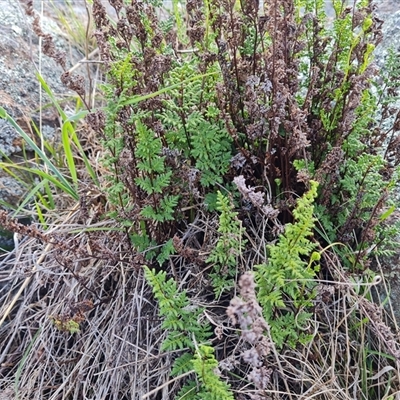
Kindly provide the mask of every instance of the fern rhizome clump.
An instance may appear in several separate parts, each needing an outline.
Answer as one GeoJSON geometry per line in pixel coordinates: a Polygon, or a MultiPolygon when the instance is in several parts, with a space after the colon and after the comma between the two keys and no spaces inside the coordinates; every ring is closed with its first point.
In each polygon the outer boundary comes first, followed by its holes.
{"type": "Polygon", "coordinates": [[[277,0],[261,3],[248,1],[204,0],[173,1],[170,10],[157,0],[108,0],[114,12],[109,15],[103,1],[93,0],[91,9],[104,79],[98,86],[100,101],[96,109],[86,109],[86,130],[102,150],[101,159],[93,159],[100,177],[94,190],[77,181],[81,200],[63,222],[50,221],[62,228],[23,227],[1,213],[0,224],[34,239],[14,251],[25,272],[32,269],[26,245],[44,253],[33,270],[37,277],[13,312],[26,322],[22,334],[5,339],[16,325],[10,316],[0,330],[7,351],[14,349],[13,358],[2,358],[2,386],[15,373],[14,388],[19,399],[234,399],[308,398],[335,399],[393,399],[400,386],[400,346],[382,306],[373,302],[371,292],[383,280],[374,270],[380,255],[392,254],[398,229],[387,222],[394,209],[393,191],[398,176],[398,115],[391,105],[398,76],[399,59],[392,52],[386,72],[380,73],[373,61],[373,51],[381,40],[381,24],[369,0],[352,1],[332,0],[334,18],[325,16],[325,0],[277,0]]]}

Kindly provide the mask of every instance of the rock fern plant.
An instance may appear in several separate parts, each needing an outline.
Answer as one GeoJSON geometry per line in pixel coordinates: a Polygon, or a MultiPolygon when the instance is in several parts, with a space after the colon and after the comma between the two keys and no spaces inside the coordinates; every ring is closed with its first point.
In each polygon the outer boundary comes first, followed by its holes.
{"type": "MultiPolygon", "coordinates": [[[[193,307],[186,291],[177,289],[179,285],[197,288],[198,294],[215,311],[221,300],[234,291],[239,272],[254,269],[257,301],[276,348],[297,350],[313,341],[308,320],[315,317],[319,277],[332,277],[332,257],[339,257],[350,271],[365,269],[372,250],[389,242],[382,226],[391,210],[390,197],[400,160],[396,153],[396,139],[375,124],[376,113],[387,106],[383,94],[372,87],[378,73],[372,63],[373,50],[380,40],[380,24],[369,1],[361,0],[348,9],[341,0],[332,0],[335,16],[331,22],[326,18],[324,0],[274,0],[261,5],[254,2],[231,3],[217,0],[174,2],[172,13],[159,22],[154,2],[109,2],[116,9],[117,21],[109,19],[100,0],[93,0],[93,10],[100,56],[106,68],[107,82],[103,87],[107,107],[88,116],[89,125],[102,137],[106,153],[103,164],[107,171],[109,199],[113,206],[112,216],[126,230],[126,239],[134,255],[144,255],[152,269],[145,268],[146,278],[153,291],[167,336],[160,350],[190,350],[175,360],[170,372],[174,375],[194,370],[198,377],[179,388],[180,398],[231,398],[227,384],[211,374],[223,356],[222,333],[211,335],[211,326],[203,321],[201,308],[193,307]],[[214,210],[219,213],[219,225],[212,224],[214,210]],[[236,183],[241,195],[234,193],[232,182],[236,183]],[[345,244],[332,250],[335,241],[345,244]]],[[[248,378],[257,388],[268,387],[268,356],[260,350],[254,370],[262,376],[248,378]]],[[[245,375],[239,366],[233,374],[245,375]]]]}
{"type": "Polygon", "coordinates": [[[279,236],[277,243],[267,246],[269,251],[268,262],[257,266],[255,276],[258,287],[258,299],[263,310],[263,315],[270,325],[272,338],[275,344],[281,348],[285,342],[291,347],[295,347],[299,341],[305,343],[312,338],[304,332],[312,314],[308,311],[312,305],[312,301],[315,295],[314,289],[316,285],[315,280],[319,267],[317,262],[320,258],[320,254],[314,251],[317,245],[313,240],[313,232],[316,219],[314,215],[314,204],[317,193],[318,182],[310,180],[311,188],[297,202],[295,209],[293,210],[294,222],[286,224],[284,233],[279,236]]]}
{"type": "Polygon", "coordinates": [[[165,272],[156,272],[144,266],[145,276],[152,288],[159,305],[160,316],[164,318],[162,325],[167,334],[160,348],[166,351],[174,351],[179,350],[184,353],[176,358],[170,374],[176,376],[192,370],[197,374],[198,383],[191,381],[182,387],[177,398],[198,400],[203,399],[215,400],[220,399],[234,399],[228,385],[218,377],[215,372],[219,364],[214,355],[214,348],[210,345],[209,338],[211,334],[210,324],[206,321],[201,322],[202,309],[192,305],[185,291],[179,291],[175,282],[171,279],[167,280],[165,272]]]}
{"type": "MultiPolygon", "coordinates": [[[[45,254],[64,268],[63,277],[75,280],[80,290],[66,295],[96,296],[95,311],[86,317],[79,314],[82,336],[73,344],[99,348],[90,365],[93,386],[82,384],[72,397],[135,398],[143,381],[149,390],[145,398],[165,389],[162,397],[188,399],[234,399],[234,395],[265,399],[277,394],[283,397],[318,398],[356,393],[361,398],[380,399],[393,397],[398,390],[400,347],[369,292],[379,281],[371,270],[371,255],[388,254],[388,244],[399,229],[386,226],[394,209],[392,193],[398,179],[400,114],[390,104],[397,96],[400,63],[393,53],[388,56],[388,76],[380,77],[373,63],[373,50],[381,39],[380,25],[370,1],[331,1],[335,16],[331,21],[324,15],[325,0],[273,0],[266,2],[211,0],[173,1],[172,12],[164,10],[160,18],[159,0],[130,1],[108,0],[115,11],[114,17],[108,16],[102,0],[92,0],[95,34],[105,81],[99,88],[104,104],[89,110],[83,77],[64,72],[62,79],[69,89],[76,90],[87,109],[87,129],[93,130],[103,149],[101,180],[87,168],[103,197],[94,218],[88,214],[89,203],[83,195],[78,206],[83,221],[101,221],[107,215],[113,228],[97,232],[98,226],[88,227],[77,238],[49,236],[9,220],[3,212],[1,222],[15,232],[41,240],[56,250],[45,254]],[[129,344],[130,333],[164,340],[151,350],[160,354],[140,359],[151,364],[164,360],[156,379],[150,366],[143,368],[129,350],[114,354],[118,328],[121,333],[121,346],[129,344]],[[116,324],[96,320],[108,303],[118,307],[109,311],[116,324]],[[103,379],[118,370],[118,390],[103,379]],[[141,320],[143,314],[157,311],[160,318],[141,320]],[[142,382],[132,371],[151,371],[142,382]],[[144,283],[136,309],[129,299],[137,302],[138,283],[144,283]],[[126,365],[108,368],[113,360],[122,360],[126,365]],[[103,353],[103,340],[108,340],[109,353],[103,353]],[[239,284],[241,298],[234,297],[239,284]]],[[[72,155],[71,138],[88,167],[88,160],[67,117],[63,119],[63,143],[71,179],[65,179],[43,151],[31,146],[51,170],[51,175],[37,171],[50,191],[49,181],[77,201],[83,191],[72,155]]],[[[74,363],[56,361],[63,354],[58,347],[45,364],[60,367],[61,375],[38,396],[69,396],[72,390],[64,385],[64,378],[87,370],[86,351],[75,352],[84,368],[78,371],[74,363]]],[[[35,32],[46,40],[46,54],[64,62],[35,17],[35,32]]],[[[50,287],[59,282],[45,279],[30,298],[35,305],[43,292],[47,303],[50,287]]],[[[32,2],[26,1],[27,14],[33,16],[32,2]]],[[[17,125],[2,108],[0,116],[17,125]]],[[[37,390],[28,373],[24,381],[37,390]]],[[[41,343],[62,343],[54,337],[41,343]]],[[[50,382],[43,374],[35,382],[50,382]]],[[[43,268],[35,272],[42,277],[48,269],[43,268]]],[[[79,112],[71,119],[78,120],[84,113],[79,112]]],[[[36,321],[30,313],[25,321],[36,321]]],[[[25,309],[34,312],[27,301],[25,309]]]]}
{"type": "Polygon", "coordinates": [[[238,213],[233,210],[233,206],[228,198],[224,196],[219,190],[217,193],[217,201],[216,206],[219,213],[220,211],[218,232],[220,235],[216,244],[206,261],[213,264],[213,272],[210,273],[210,276],[216,296],[218,297],[226,290],[234,287],[236,281],[239,273],[239,267],[241,262],[241,258],[245,249],[246,240],[243,238],[244,232],[241,222],[237,217],[238,213]]]}

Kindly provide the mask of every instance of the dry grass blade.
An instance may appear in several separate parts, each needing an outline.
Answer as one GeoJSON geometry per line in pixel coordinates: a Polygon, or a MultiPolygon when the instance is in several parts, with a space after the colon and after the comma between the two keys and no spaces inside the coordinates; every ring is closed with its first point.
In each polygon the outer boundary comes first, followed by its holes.
{"type": "Polygon", "coordinates": [[[159,386],[142,396],[142,400],[144,400],[150,397],[158,392],[165,387],[175,382],[176,381],[178,381],[194,372],[193,370],[187,372],[166,382],[159,386]]]}
{"type": "MultiPolygon", "coordinates": [[[[151,292],[146,286],[137,260],[126,255],[124,235],[117,231],[98,230],[86,232],[82,228],[78,231],[80,212],[72,212],[67,216],[60,216],[64,223],[58,224],[59,229],[53,229],[49,235],[53,238],[63,239],[50,244],[42,244],[32,240],[20,244],[13,258],[2,264],[2,269],[10,271],[4,280],[0,295],[3,301],[15,292],[12,303],[7,310],[0,332],[2,347],[0,382],[1,388],[12,384],[22,356],[35,333],[40,332],[21,368],[18,391],[19,399],[80,399],[92,392],[91,398],[104,398],[107,394],[115,398],[139,398],[155,387],[153,381],[162,385],[165,367],[158,355],[158,347],[161,337],[160,324],[151,299],[151,292]],[[80,333],[71,334],[68,330],[68,323],[73,320],[78,321],[80,333]],[[58,245],[61,241],[66,246],[62,251],[58,245]],[[18,283],[25,276],[22,286],[18,283]],[[18,267],[12,264],[18,261],[18,267]]],[[[103,222],[103,227],[107,230],[107,222],[103,222]]]]}
{"type": "MultiPolygon", "coordinates": [[[[4,313],[3,311],[1,312],[2,316],[0,320],[0,325],[1,327],[9,315],[19,298],[31,281],[32,275],[26,278],[21,286],[17,292],[14,296],[11,302],[8,305],[6,304],[2,306],[5,307],[4,313]]],[[[31,271],[31,274],[33,274],[37,271],[37,267],[44,259],[49,251],[52,245],[48,244],[45,248],[43,252],[37,262],[33,267],[31,271]]]]}

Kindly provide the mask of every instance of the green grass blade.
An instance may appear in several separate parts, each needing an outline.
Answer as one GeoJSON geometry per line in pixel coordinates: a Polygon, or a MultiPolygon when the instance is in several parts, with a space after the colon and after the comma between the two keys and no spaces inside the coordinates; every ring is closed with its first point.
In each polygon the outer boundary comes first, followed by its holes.
{"type": "Polygon", "coordinates": [[[44,198],[44,196],[39,195],[40,202],[48,209],[52,209],[52,210],[56,208],[54,200],[53,192],[50,187],[49,183],[46,179],[45,190],[49,204],[44,198]],[[48,203],[48,207],[47,205],[48,203]]]}
{"type": "MultiPolygon", "coordinates": [[[[6,111],[3,107],[0,107],[0,117],[8,121],[16,130],[20,135],[29,145],[56,177],[57,179],[53,178],[48,180],[53,182],[57,182],[56,186],[66,188],[62,190],[69,194],[76,199],[79,197],[75,190],[69,183],[67,180],[53,163],[49,160],[47,156],[36,144],[20,127],[16,122],[6,111]]],[[[28,168],[19,166],[18,168],[28,171],[39,171],[28,168]]],[[[48,174],[45,175],[49,176],[48,174]]]]}
{"type": "MultiPolygon", "coordinates": [[[[78,149],[86,168],[86,170],[89,174],[92,180],[95,184],[97,186],[99,186],[99,182],[96,174],[89,160],[86,155],[76,134],[76,132],[74,132],[74,133],[71,137],[72,140],[78,149]]],[[[71,117],[69,117],[68,121],[71,121],[74,116],[76,116],[76,114],[71,117]]]]}
{"type": "MultiPolygon", "coordinates": [[[[52,159],[56,159],[57,155],[56,149],[46,140],[43,140],[44,147],[46,148],[46,149],[50,154],[52,158],[52,159]]],[[[42,134],[41,134],[39,129],[37,126],[34,122],[35,121],[31,121],[33,129],[37,136],[41,139],[43,138],[42,134]]],[[[26,160],[26,157],[25,158],[26,160]]]]}
{"type": "Polygon", "coordinates": [[[15,167],[14,166],[13,164],[9,163],[1,163],[0,168],[5,172],[12,178],[19,183],[26,187],[29,185],[24,181],[21,178],[21,177],[14,173],[11,168],[15,167]]]}
{"type": "Polygon", "coordinates": [[[158,96],[167,92],[173,89],[178,88],[187,83],[197,80],[202,79],[206,77],[219,74],[216,72],[211,72],[209,73],[197,75],[193,77],[188,78],[176,84],[174,84],[154,92],[144,95],[136,96],[132,96],[130,99],[118,102],[118,106],[120,107],[128,105],[134,105],[139,103],[145,100],[158,96]]]}
{"type": "Polygon", "coordinates": [[[67,120],[68,118],[64,111],[63,110],[60,106],[54,95],[44,79],[43,78],[39,73],[36,73],[36,76],[40,83],[42,87],[50,98],[52,103],[61,117],[63,122],[67,120]]]}
{"type": "Polygon", "coordinates": [[[53,104],[56,108],[61,117],[63,122],[62,131],[62,140],[63,146],[66,156],[68,166],[73,182],[76,183],[77,179],[76,168],[70,144],[71,140],[76,145],[84,162],[87,171],[95,184],[98,186],[99,184],[97,177],[81,145],[74,128],[71,122],[76,122],[84,118],[89,112],[85,110],[79,110],[71,116],[67,116],[55,98],[51,90],[43,78],[37,73],[37,77],[43,88],[50,98],[53,104]],[[70,135],[68,139],[68,134],[70,135]]]}
{"type": "Polygon", "coordinates": [[[50,88],[40,74],[37,73],[36,75],[42,86],[42,87],[50,98],[54,106],[57,110],[63,122],[62,127],[62,143],[68,167],[73,183],[77,185],[77,174],[74,159],[71,148],[70,141],[71,140],[70,136],[76,136],[75,130],[71,123],[68,119],[68,117],[60,106],[58,102],[54,96],[50,88]]]}
{"type": "Polygon", "coordinates": [[[75,131],[69,121],[63,123],[62,130],[62,141],[64,152],[71,177],[74,184],[77,185],[78,180],[75,162],[74,157],[72,151],[70,142],[73,136],[76,136],[75,131]],[[71,132],[71,137],[70,135],[71,132]]]}
{"type": "MultiPolygon", "coordinates": [[[[78,200],[79,196],[73,188],[68,184],[66,185],[62,182],[44,171],[34,168],[25,167],[18,165],[6,165],[6,167],[11,167],[25,171],[29,172],[49,181],[54,184],[54,185],[65,193],[70,195],[70,196],[76,200],[78,200]]],[[[2,164],[5,164],[0,162],[0,168],[4,168],[2,164]]]]}
{"type": "Polygon", "coordinates": [[[79,110],[74,114],[68,117],[67,120],[72,122],[76,122],[82,120],[87,114],[88,116],[88,111],[86,110],[79,110]]]}
{"type": "Polygon", "coordinates": [[[40,205],[38,201],[35,201],[35,204],[36,214],[42,227],[45,231],[48,227],[41,209],[40,205]]]}
{"type": "Polygon", "coordinates": [[[28,204],[30,200],[34,198],[35,195],[37,195],[37,192],[41,190],[48,181],[46,180],[44,180],[32,188],[26,196],[24,196],[24,199],[17,209],[15,211],[13,214],[14,217],[20,214],[26,204],[28,204]]]}

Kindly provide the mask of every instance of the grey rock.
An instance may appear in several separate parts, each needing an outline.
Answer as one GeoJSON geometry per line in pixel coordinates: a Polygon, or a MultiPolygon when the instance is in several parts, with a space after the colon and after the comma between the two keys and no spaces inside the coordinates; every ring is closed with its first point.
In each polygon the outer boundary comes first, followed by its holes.
{"type": "Polygon", "coordinates": [[[381,17],[384,22],[382,28],[383,37],[383,41],[378,46],[375,51],[375,58],[376,62],[380,67],[384,68],[385,63],[384,61],[389,49],[392,48],[393,50],[398,52],[400,49],[400,2],[398,11],[388,15],[384,15],[380,12],[378,12],[378,16],[381,17]]]}
{"type": "Polygon", "coordinates": [[[0,176],[0,199],[5,203],[13,205],[17,204],[19,200],[25,192],[25,189],[22,184],[17,181],[13,178],[8,176],[0,176]]]}
{"type": "Polygon", "coordinates": [[[7,121],[0,119],[0,157],[6,156],[10,156],[12,154],[17,153],[21,151],[20,142],[20,137],[14,128],[7,121]]]}
{"type": "MultiPolygon", "coordinates": [[[[63,71],[51,58],[41,55],[38,44],[38,39],[31,29],[31,18],[26,16],[20,4],[16,2],[3,2],[0,10],[0,96],[2,105],[11,113],[14,118],[18,118],[24,115],[30,117],[33,111],[38,109],[40,105],[40,88],[36,74],[40,71],[45,80],[55,93],[66,93],[66,90],[60,81],[60,76],[63,71]]],[[[43,16],[41,20],[43,32],[50,33],[56,38],[56,45],[65,50],[69,49],[68,43],[62,39],[62,31],[50,18],[43,16]]]]}
{"type": "MultiPolygon", "coordinates": [[[[40,73],[57,98],[69,96],[73,93],[67,90],[60,81],[60,76],[64,71],[53,59],[41,54],[37,35],[32,30],[32,17],[26,16],[23,8],[19,1],[2,1],[0,9],[0,104],[27,134],[31,134],[30,121],[34,121],[37,126],[40,118],[42,123],[41,132],[46,139],[53,139],[59,122],[58,116],[51,107],[43,107],[39,118],[39,110],[42,105],[48,104],[50,100],[41,89],[36,74],[40,73]]],[[[57,50],[65,51],[67,55],[67,69],[74,64],[84,56],[71,46],[61,28],[57,25],[55,16],[47,13],[51,8],[50,1],[43,2],[34,0],[34,7],[39,13],[42,3],[47,10],[40,17],[41,27],[44,32],[52,34],[57,50]]],[[[22,139],[16,130],[4,120],[0,120],[0,161],[3,156],[11,157],[21,151],[23,144],[22,139]]],[[[12,205],[16,205],[23,193],[21,185],[0,169],[0,199],[12,205]]],[[[30,147],[25,147],[28,151],[30,147]]]]}

